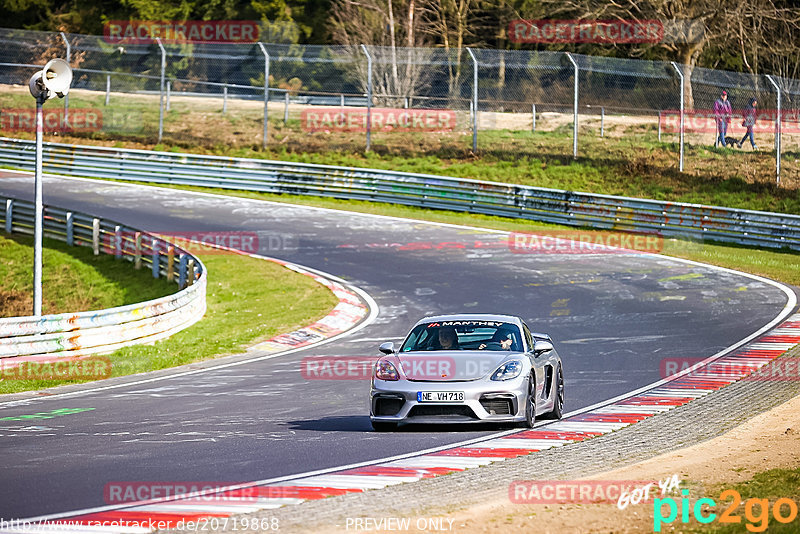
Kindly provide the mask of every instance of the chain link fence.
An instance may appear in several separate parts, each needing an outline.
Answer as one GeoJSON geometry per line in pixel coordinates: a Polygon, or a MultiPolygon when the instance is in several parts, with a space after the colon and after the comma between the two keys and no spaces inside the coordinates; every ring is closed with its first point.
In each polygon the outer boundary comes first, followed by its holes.
{"type": "Polygon", "coordinates": [[[250,43],[132,44],[109,43],[99,36],[0,29],[0,82],[6,87],[0,98],[0,132],[32,131],[33,107],[26,87],[29,77],[48,60],[58,56],[69,60],[75,75],[68,101],[47,103],[46,134],[181,145],[234,146],[311,152],[337,150],[402,153],[416,146],[422,152],[451,156],[490,151],[506,156],[547,154],[563,158],[596,157],[604,152],[600,143],[621,140],[640,143],[645,147],[659,146],[674,155],[670,164],[681,171],[718,158],[722,167],[732,148],[714,148],[720,121],[713,107],[724,90],[732,107],[731,121],[724,120],[735,150],[754,151],[748,139],[744,140],[747,107],[753,97],[758,100],[752,131],[762,174],[769,172],[776,181],[793,169],[781,169],[782,154],[795,155],[800,144],[800,81],[696,68],[665,62],[590,56],[558,52],[479,49],[407,48],[250,43]],[[507,144],[509,132],[517,140],[532,140],[530,147],[507,144]]]}

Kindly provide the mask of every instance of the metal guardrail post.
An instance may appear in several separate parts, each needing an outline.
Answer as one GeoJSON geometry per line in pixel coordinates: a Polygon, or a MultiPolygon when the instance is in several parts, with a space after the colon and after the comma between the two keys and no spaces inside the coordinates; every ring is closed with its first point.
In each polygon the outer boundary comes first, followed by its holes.
{"type": "Polygon", "coordinates": [[[168,245],[167,252],[167,268],[166,266],[167,274],[167,281],[171,283],[174,279],[174,256],[175,250],[173,245],[168,245]]]}
{"type": "Polygon", "coordinates": [[[227,110],[228,94],[228,89],[227,85],[223,85],[223,103],[222,114],[226,114],[227,110]]]}
{"type": "Polygon", "coordinates": [[[109,105],[110,98],[111,78],[110,74],[106,74],[106,85],[105,102],[105,106],[109,105]]]}
{"type": "Polygon", "coordinates": [[[72,212],[66,212],[66,243],[70,246],[74,246],[74,216],[72,212]]]}
{"type": "Polygon", "coordinates": [[[536,131],[536,105],[534,102],[532,105],[532,127],[531,131],[534,132],[536,131]]]}
{"type": "Polygon", "coordinates": [[[266,148],[268,136],[268,112],[269,90],[270,57],[265,46],[261,41],[258,44],[265,58],[264,67],[264,100],[263,123],[262,144],[262,148],[266,148]]]}
{"type": "Polygon", "coordinates": [[[134,267],[137,271],[141,268],[142,262],[142,232],[135,232],[134,241],[135,239],[134,248],[134,267]]]}
{"type": "Polygon", "coordinates": [[[670,62],[680,79],[680,128],[679,141],[680,145],[679,150],[680,154],[679,158],[679,171],[683,173],[684,167],[684,147],[685,125],[685,85],[686,81],[683,72],[675,62],[670,62]]]}
{"type": "Polygon", "coordinates": [[[775,145],[776,155],[776,183],[780,185],[781,161],[781,131],[782,113],[781,109],[782,101],[782,94],[779,86],[771,75],[766,75],[766,77],[774,87],[777,93],[777,106],[776,129],[775,145]]]}
{"type": "Polygon", "coordinates": [[[93,253],[96,257],[100,252],[100,220],[97,218],[93,218],[92,223],[92,243],[93,253]]]}
{"type": "Polygon", "coordinates": [[[114,254],[117,259],[122,258],[122,237],[121,226],[117,225],[115,226],[114,241],[114,254]]]}
{"type": "Polygon", "coordinates": [[[288,122],[289,112],[289,108],[290,96],[288,90],[285,93],[284,102],[285,100],[284,107],[284,124],[285,126],[288,122]]]}
{"type": "Polygon", "coordinates": [[[366,128],[366,151],[371,150],[371,119],[372,97],[373,90],[372,69],[372,58],[365,45],[362,44],[361,47],[367,59],[367,105],[366,128]]]}
{"type": "Polygon", "coordinates": [[[472,111],[473,109],[472,120],[473,140],[472,147],[473,153],[477,153],[478,117],[478,73],[479,65],[476,57],[471,48],[467,47],[466,49],[472,59],[473,65],[473,86],[472,111]]]}
{"type": "Polygon", "coordinates": [[[157,43],[161,53],[160,85],[159,115],[159,123],[158,142],[162,142],[163,132],[164,111],[165,85],[166,52],[161,42],[160,38],[156,38],[156,43],[157,43]]]}
{"type": "Polygon", "coordinates": [[[152,257],[151,255],[152,263],[151,268],[153,278],[159,278],[160,272],[160,254],[158,248],[160,242],[156,239],[151,239],[151,245],[152,257]]]}
{"type": "Polygon", "coordinates": [[[12,233],[13,225],[13,205],[14,203],[12,199],[6,199],[5,218],[5,229],[6,233],[12,233]]]}
{"type": "Polygon", "coordinates": [[[187,254],[179,254],[179,265],[178,269],[179,279],[178,284],[180,289],[186,288],[187,280],[187,270],[188,258],[187,254]]]}
{"type": "MultiPolygon", "coordinates": [[[[64,32],[60,32],[60,35],[65,45],[66,51],[66,55],[65,60],[69,65],[71,62],[71,46],[67,37],[64,32]]],[[[67,93],[64,97],[64,125],[67,126],[69,119],[69,94],[67,93]]]]}
{"type": "Polygon", "coordinates": [[[573,158],[577,158],[578,134],[578,125],[579,127],[578,118],[579,94],[579,66],[570,53],[566,52],[566,56],[573,66],[574,70],[573,118],[573,158]]]}
{"type": "Polygon", "coordinates": [[[166,101],[165,108],[167,112],[169,112],[171,108],[171,81],[167,81],[166,84],[166,101]]]}

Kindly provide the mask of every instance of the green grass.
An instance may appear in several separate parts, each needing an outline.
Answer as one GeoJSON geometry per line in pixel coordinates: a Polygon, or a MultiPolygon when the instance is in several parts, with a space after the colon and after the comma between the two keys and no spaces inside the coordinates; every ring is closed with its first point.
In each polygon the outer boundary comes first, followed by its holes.
{"type": "MultiPolygon", "coordinates": [[[[736,484],[707,488],[703,495],[691,495],[691,501],[701,497],[713,498],[718,506],[710,510],[717,514],[716,520],[709,524],[693,528],[692,532],[713,532],[717,534],[748,532],[762,532],[797,533],[799,523],[798,517],[788,524],[777,522],[772,514],[775,501],[781,498],[787,498],[793,501],[796,509],[800,504],[800,468],[793,469],[773,469],[758,473],[750,480],[736,484]],[[751,507],[751,519],[745,515],[748,506],[747,499],[768,499],[768,512],[763,512],[758,504],[751,507]],[[729,489],[737,491],[741,497],[741,502],[735,509],[732,505],[732,498],[726,494],[725,499],[720,499],[720,493],[729,489]],[[718,516],[730,507],[730,517],[740,517],[740,523],[721,524],[718,516]]],[[[785,516],[789,515],[789,505],[784,505],[781,512],[785,516]]]]}
{"type": "MultiPolygon", "coordinates": [[[[273,262],[231,254],[199,255],[208,270],[207,311],[203,319],[195,325],[153,345],[130,347],[111,353],[112,377],[158,370],[244,351],[246,346],[308,324],[325,315],[337,302],[332,293],[309,277],[292,272],[273,262]]],[[[74,382],[45,380],[0,380],[0,394],[47,388],[74,382]]],[[[118,262],[120,266],[135,273],[129,263],[118,262]]],[[[145,300],[140,293],[132,302],[145,300]]],[[[64,291],[73,291],[67,286],[64,291]]],[[[170,283],[171,291],[176,287],[170,283]]]]}
{"type": "MultiPolygon", "coordinates": [[[[42,310],[44,314],[62,313],[102,309],[140,302],[161,297],[176,291],[176,286],[163,280],[154,280],[148,270],[134,270],[130,263],[117,260],[107,255],[94,256],[92,250],[86,247],[72,247],[51,239],[43,239],[43,295],[42,310]]],[[[3,282],[0,288],[0,317],[32,315],[33,271],[33,238],[25,236],[11,235],[2,232],[0,236],[0,278],[3,282]]]]}

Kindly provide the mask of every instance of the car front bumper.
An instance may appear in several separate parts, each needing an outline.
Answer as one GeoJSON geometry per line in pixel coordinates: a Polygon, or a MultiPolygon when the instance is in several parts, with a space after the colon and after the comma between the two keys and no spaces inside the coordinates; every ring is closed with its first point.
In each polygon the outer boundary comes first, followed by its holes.
{"type": "Polygon", "coordinates": [[[528,385],[527,377],[520,377],[506,381],[492,381],[487,378],[471,381],[385,381],[373,379],[370,396],[370,417],[372,421],[381,422],[439,424],[439,423],[512,422],[525,421],[525,403],[528,385]],[[464,392],[464,402],[418,402],[418,392],[441,391],[464,392]]]}

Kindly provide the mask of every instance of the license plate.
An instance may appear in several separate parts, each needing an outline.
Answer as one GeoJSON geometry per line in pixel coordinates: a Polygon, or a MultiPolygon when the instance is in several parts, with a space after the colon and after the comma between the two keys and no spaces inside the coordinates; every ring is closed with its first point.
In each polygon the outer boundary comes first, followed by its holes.
{"type": "Polygon", "coordinates": [[[462,391],[455,392],[455,391],[421,391],[417,393],[417,402],[464,402],[464,392],[462,391]]]}

